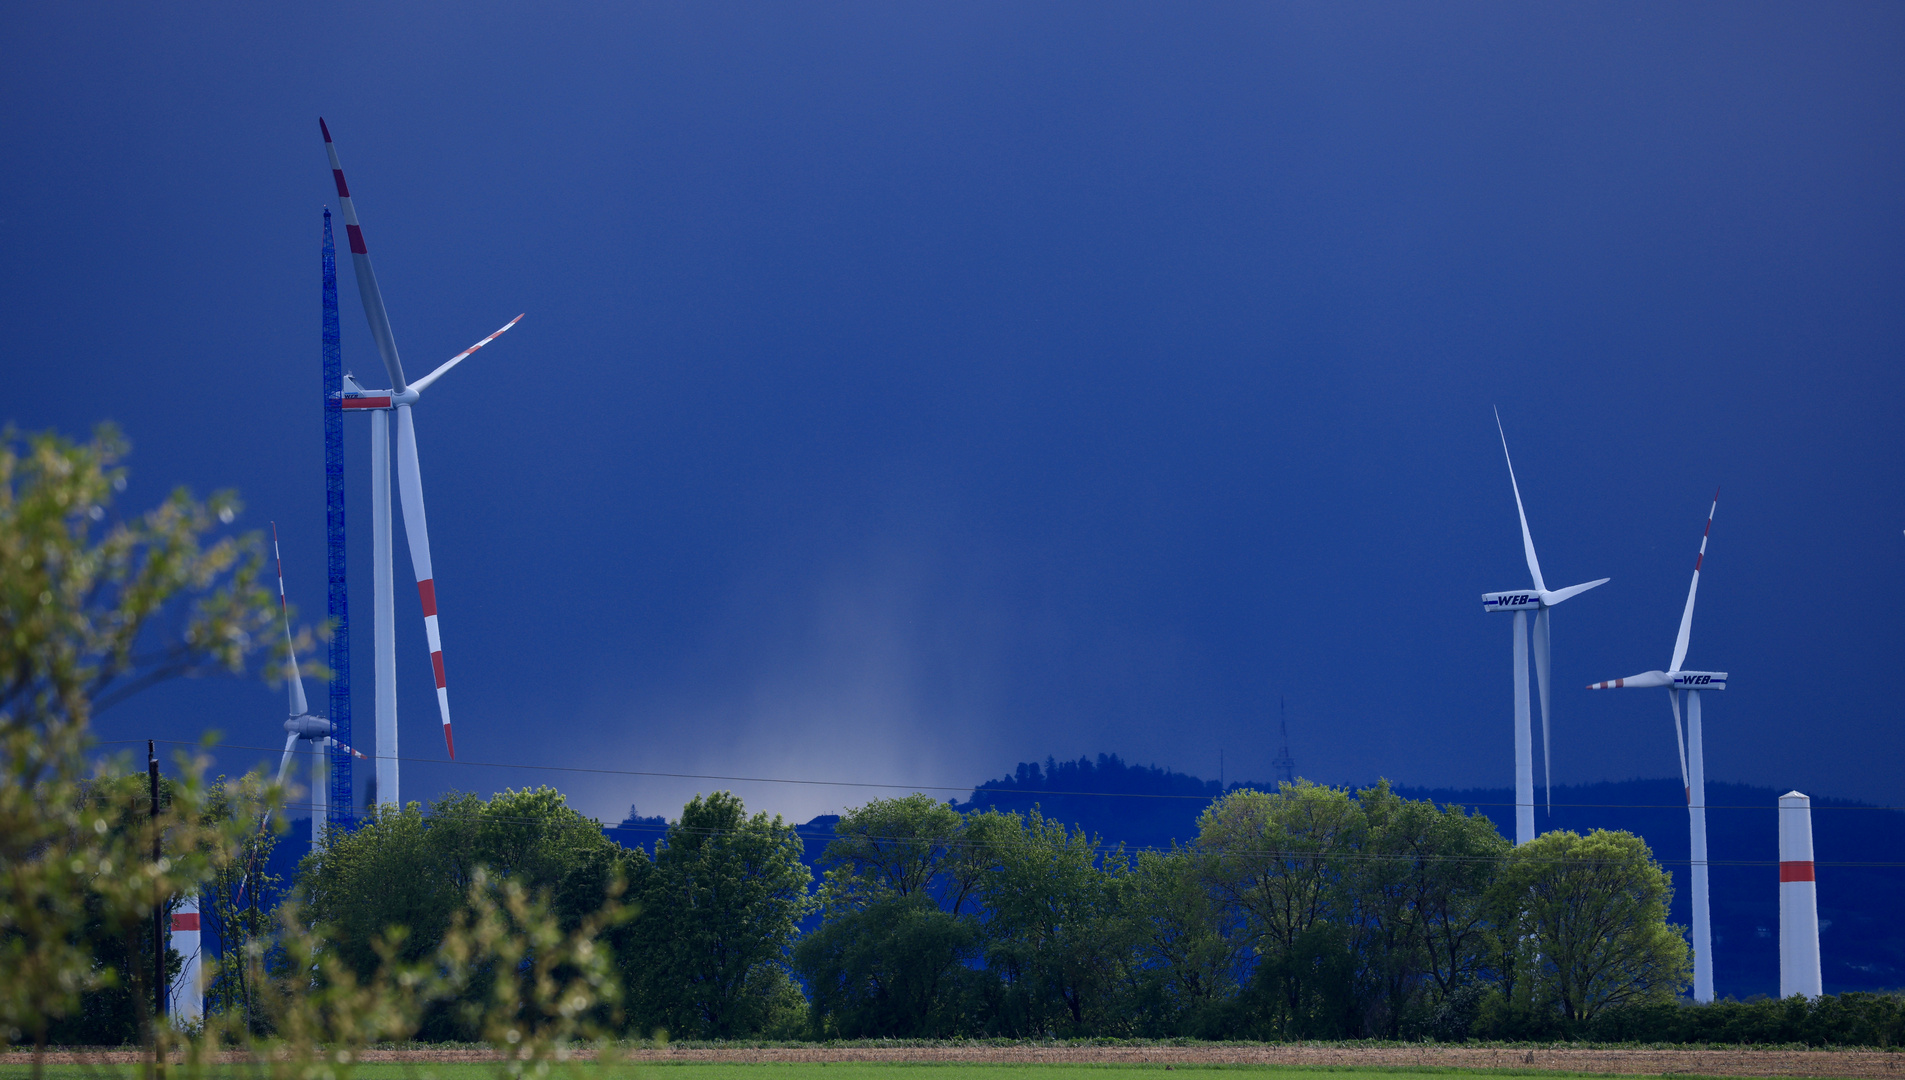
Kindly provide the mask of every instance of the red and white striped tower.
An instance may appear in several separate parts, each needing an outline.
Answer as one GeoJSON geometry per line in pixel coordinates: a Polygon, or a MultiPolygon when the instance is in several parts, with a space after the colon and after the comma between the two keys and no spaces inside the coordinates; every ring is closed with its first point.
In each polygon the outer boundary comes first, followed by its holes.
{"type": "Polygon", "coordinates": [[[1780,997],[1799,995],[1814,999],[1822,994],[1815,873],[1809,797],[1794,790],[1779,798],[1780,920],[1781,967],[1780,972],[1780,997]]]}

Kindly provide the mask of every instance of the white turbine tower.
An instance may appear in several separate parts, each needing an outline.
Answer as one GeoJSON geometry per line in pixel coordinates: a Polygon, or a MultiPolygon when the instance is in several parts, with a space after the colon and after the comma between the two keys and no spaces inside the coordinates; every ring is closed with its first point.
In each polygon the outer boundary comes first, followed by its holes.
{"type": "Polygon", "coordinates": [[[1695,969],[1694,998],[1702,1004],[1714,1000],[1708,882],[1708,861],[1704,793],[1704,762],[1701,701],[1701,691],[1726,689],[1727,672],[1681,670],[1690,642],[1690,631],[1703,559],[1717,502],[1717,490],[1706,524],[1668,671],[1653,670],[1639,675],[1590,685],[1589,689],[1668,687],[1682,774],[1690,816],[1693,942],[1695,969]],[[1680,704],[1683,695],[1687,698],[1686,723],[1683,741],[1680,704]]]}
{"type": "Polygon", "coordinates": [[[1822,995],[1822,980],[1810,797],[1795,790],[1780,797],[1778,830],[1780,869],[1779,887],[1781,964],[1780,971],[1780,998],[1799,994],[1813,999],[1822,995]]]}
{"type": "Polygon", "coordinates": [[[327,124],[319,120],[345,222],[355,275],[370,330],[392,385],[388,390],[366,390],[347,375],[340,408],[370,411],[372,426],[372,517],[374,568],[373,638],[374,642],[377,801],[383,805],[400,806],[395,677],[394,575],[391,538],[389,413],[396,412],[398,486],[406,533],[421,603],[446,749],[454,761],[454,746],[437,613],[437,603],[411,406],[429,386],[468,356],[489,343],[524,317],[520,315],[492,334],[447,361],[415,383],[407,382],[355,208],[327,124]]]}
{"type": "MultiPolygon", "coordinates": [[[[295,644],[291,633],[278,538],[274,521],[272,525],[274,554],[280,591],[281,612],[287,643],[286,675],[289,691],[290,716],[284,723],[287,737],[277,776],[277,783],[282,787],[298,741],[308,741],[313,745],[311,787],[314,803],[311,840],[313,851],[322,846],[328,807],[327,747],[333,743],[331,722],[323,717],[310,715],[295,652],[295,644]]],[[[360,759],[365,756],[344,743],[336,742],[339,747],[360,759]]]]}
{"type": "Polygon", "coordinates": [[[1532,589],[1482,594],[1485,612],[1513,612],[1513,640],[1516,791],[1516,844],[1526,844],[1535,838],[1531,716],[1528,675],[1528,611],[1534,610],[1534,656],[1541,706],[1544,762],[1544,790],[1548,790],[1551,811],[1550,647],[1549,608],[1612,579],[1604,578],[1554,591],[1547,590],[1537,558],[1498,413],[1496,417],[1516,501],[1527,565],[1532,579],[1532,589]]]}

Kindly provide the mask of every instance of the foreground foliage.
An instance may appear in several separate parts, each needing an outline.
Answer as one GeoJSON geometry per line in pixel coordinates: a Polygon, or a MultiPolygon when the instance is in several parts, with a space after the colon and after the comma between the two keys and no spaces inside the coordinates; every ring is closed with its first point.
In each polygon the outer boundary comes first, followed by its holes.
{"type": "Polygon", "coordinates": [[[0,437],[0,1034],[40,1044],[61,1034],[135,1033],[148,1028],[153,913],[208,876],[211,853],[225,849],[231,837],[201,818],[203,789],[194,782],[166,787],[156,816],[142,778],[90,776],[87,728],[93,710],[175,675],[244,671],[272,617],[255,537],[214,536],[237,512],[236,498],[223,493],[201,503],[181,489],[146,514],[126,520],[112,504],[125,485],[123,440],[109,427],[81,445],[48,433],[23,440],[10,430],[0,437]]]}
{"type": "Polygon", "coordinates": [[[255,777],[207,785],[202,757],[180,754],[157,789],[122,758],[92,771],[88,727],[93,709],[169,677],[210,671],[243,672],[271,635],[271,597],[260,587],[257,537],[211,537],[237,513],[228,494],[200,503],[181,491],[132,523],[112,514],[112,494],[124,487],[117,434],[104,429],[83,446],[52,436],[0,439],[0,907],[0,1035],[35,1045],[32,1072],[43,1073],[41,1050],[51,1038],[142,1042],[151,1060],[183,1050],[197,1071],[220,1047],[241,1047],[260,1076],[312,1078],[348,1074],[357,1047],[415,1036],[430,1009],[448,1009],[474,1035],[508,1051],[510,1073],[555,1059],[620,1023],[618,981],[605,939],[626,917],[617,876],[600,879],[590,901],[557,911],[549,897],[508,876],[549,848],[523,839],[511,820],[479,833],[505,876],[471,865],[452,915],[422,941],[394,921],[358,932],[364,948],[353,953],[295,903],[276,909],[269,935],[239,912],[239,892],[258,893],[259,821],[272,821],[285,793],[255,777]],[[154,956],[153,938],[179,897],[209,888],[213,917],[237,933],[209,958],[213,1010],[199,1030],[184,1034],[153,1017],[154,969],[168,982],[178,969],[177,955],[154,956]]]}

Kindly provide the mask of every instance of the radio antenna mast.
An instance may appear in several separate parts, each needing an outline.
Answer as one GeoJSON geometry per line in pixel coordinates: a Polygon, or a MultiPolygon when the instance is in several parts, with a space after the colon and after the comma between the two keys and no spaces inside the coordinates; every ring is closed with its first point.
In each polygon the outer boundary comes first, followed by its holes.
{"type": "Polygon", "coordinates": [[[1280,753],[1273,763],[1277,773],[1280,783],[1294,783],[1294,761],[1291,755],[1288,743],[1284,700],[1280,695],[1279,707],[1280,753]]]}

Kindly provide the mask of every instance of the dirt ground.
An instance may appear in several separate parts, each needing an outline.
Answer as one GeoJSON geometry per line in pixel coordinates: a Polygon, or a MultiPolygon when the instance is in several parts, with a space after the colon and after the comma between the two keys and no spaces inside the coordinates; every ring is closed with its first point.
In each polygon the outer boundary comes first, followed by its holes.
{"type": "MultiPolygon", "coordinates": [[[[1675,1048],[1388,1046],[1305,1043],[1275,1045],[1115,1046],[943,1044],[928,1046],[673,1047],[622,1052],[623,1060],[638,1062],[721,1062],[758,1064],[837,1062],[1186,1065],[1217,1064],[1340,1067],[1547,1070],[1612,1074],[1895,1078],[1905,1080],[1905,1053],[1880,1050],[1830,1050],[1675,1048]]],[[[366,1050],[357,1060],[367,1063],[481,1062],[497,1060],[494,1052],[477,1049],[366,1050]]],[[[130,1063],[140,1059],[136,1052],[64,1050],[48,1052],[48,1063],[130,1063]]],[[[27,1053],[0,1054],[0,1061],[25,1064],[27,1053]]]]}

